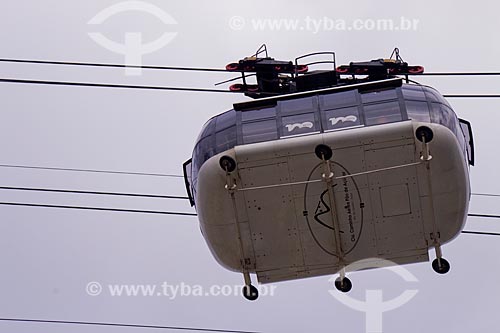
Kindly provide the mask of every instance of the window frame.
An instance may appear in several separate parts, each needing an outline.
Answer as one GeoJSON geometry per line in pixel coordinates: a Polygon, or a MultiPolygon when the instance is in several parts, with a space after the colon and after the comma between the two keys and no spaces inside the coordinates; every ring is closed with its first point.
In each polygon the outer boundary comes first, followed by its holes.
{"type": "Polygon", "coordinates": [[[473,136],[472,127],[470,122],[466,120],[458,118],[458,119],[462,133],[463,133],[466,144],[466,147],[469,165],[474,166],[475,162],[475,158],[474,141],[473,136]],[[467,132],[464,131],[466,130],[467,132]]]}
{"type": "Polygon", "coordinates": [[[374,126],[387,124],[399,122],[404,121],[404,115],[401,108],[401,103],[397,98],[392,100],[386,100],[378,102],[363,104],[363,108],[364,120],[365,126],[374,126]],[[380,115],[374,118],[373,115],[380,111],[385,109],[384,107],[388,107],[391,103],[393,106],[397,106],[398,113],[380,113],[380,115]],[[392,117],[399,116],[399,119],[393,120],[392,121],[376,122],[372,123],[373,120],[381,118],[382,116],[387,117],[392,117]],[[370,108],[374,108],[374,110],[369,110],[370,108]]]}
{"type": "Polygon", "coordinates": [[[186,190],[191,207],[195,206],[195,202],[194,197],[192,191],[193,188],[191,183],[190,180],[192,181],[192,177],[191,173],[192,167],[192,158],[183,163],[183,172],[186,190]],[[189,172],[188,170],[189,167],[189,172]]]}
{"type": "MultiPolygon", "coordinates": [[[[277,118],[265,118],[261,119],[252,121],[242,122],[240,126],[241,134],[241,145],[253,144],[262,142],[278,140],[280,136],[278,131],[277,124],[277,118]],[[276,131],[272,132],[266,132],[258,135],[261,136],[265,135],[268,136],[271,134],[276,136],[273,138],[267,138],[263,140],[261,139],[254,141],[253,140],[247,141],[248,139],[252,137],[245,133],[245,126],[258,126],[263,124],[267,122],[274,122],[274,126],[271,127],[276,131]]],[[[255,137],[255,133],[253,136],[255,137]]]]}

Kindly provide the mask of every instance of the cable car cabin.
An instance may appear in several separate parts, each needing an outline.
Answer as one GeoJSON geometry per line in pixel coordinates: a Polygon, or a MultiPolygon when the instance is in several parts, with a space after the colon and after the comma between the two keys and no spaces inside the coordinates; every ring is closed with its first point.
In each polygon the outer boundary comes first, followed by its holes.
{"type": "Polygon", "coordinates": [[[450,264],[442,257],[440,246],[456,237],[462,229],[466,220],[470,193],[468,169],[473,162],[473,144],[470,124],[458,118],[443,96],[431,87],[404,83],[398,78],[266,98],[234,105],[234,109],[214,117],[204,126],[195,146],[192,158],[184,164],[185,181],[192,204],[196,207],[202,232],[212,253],[219,263],[228,269],[244,273],[246,286],[252,288],[249,273],[256,273],[259,282],[266,283],[324,275],[341,272],[335,284],[339,290],[347,291],[352,287],[343,268],[360,259],[381,258],[400,264],[429,261],[428,249],[435,248],[436,252],[433,268],[439,273],[447,273],[450,264]]]}

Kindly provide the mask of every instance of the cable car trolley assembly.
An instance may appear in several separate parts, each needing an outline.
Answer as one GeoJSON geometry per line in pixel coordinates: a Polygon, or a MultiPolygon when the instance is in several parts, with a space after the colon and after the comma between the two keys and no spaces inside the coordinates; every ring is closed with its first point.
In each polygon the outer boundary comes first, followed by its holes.
{"type": "Polygon", "coordinates": [[[439,92],[428,86],[410,83],[399,76],[423,72],[423,66],[410,66],[402,60],[396,48],[394,60],[377,60],[336,67],[334,52],[322,52],[297,58],[295,62],[276,61],[268,56],[264,46],[253,56],[227,66],[228,71],[241,72],[243,83],[230,89],[243,91],[255,100],[234,104],[233,109],[213,117],[204,126],[197,140],[191,159],[183,165],[187,191],[192,205],[196,207],[203,235],[213,255],[222,266],[243,274],[245,283],[243,294],[249,300],[257,299],[258,292],[251,282],[250,273],[255,273],[260,284],[325,275],[340,274],[334,285],[341,291],[348,292],[352,286],[346,271],[347,265],[363,259],[378,258],[401,264],[429,261],[429,249],[434,249],[435,255],[432,266],[437,273],[446,274],[451,266],[442,254],[442,245],[456,237],[462,229],[466,220],[470,195],[469,168],[475,162],[471,126],[467,121],[458,119],[451,107],[439,92]],[[309,56],[327,56],[328,60],[304,62],[309,56]],[[256,76],[257,84],[247,84],[248,72],[256,76]],[[333,69],[311,70],[317,64],[331,66],[333,69]]]}

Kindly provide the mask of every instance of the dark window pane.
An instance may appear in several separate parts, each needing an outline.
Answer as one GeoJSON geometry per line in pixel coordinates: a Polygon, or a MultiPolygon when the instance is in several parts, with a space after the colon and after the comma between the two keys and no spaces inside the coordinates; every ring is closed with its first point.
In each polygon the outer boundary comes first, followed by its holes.
{"type": "Polygon", "coordinates": [[[212,143],[212,136],[210,136],[205,138],[198,142],[194,150],[193,157],[193,174],[198,174],[199,170],[204,162],[210,158],[215,155],[212,143]]]}
{"type": "Polygon", "coordinates": [[[373,125],[389,123],[403,120],[402,119],[401,112],[399,104],[397,101],[392,102],[373,104],[363,106],[366,121],[366,125],[373,125]]]}
{"type": "Polygon", "coordinates": [[[274,140],[278,138],[276,120],[267,120],[263,121],[247,123],[242,124],[243,143],[246,144],[265,141],[274,140]]]}
{"type": "Polygon", "coordinates": [[[203,126],[199,136],[198,137],[197,141],[200,141],[200,139],[204,138],[210,135],[214,132],[215,128],[215,119],[217,118],[212,118],[203,126]]]}
{"type": "Polygon", "coordinates": [[[457,130],[457,126],[458,120],[456,120],[456,116],[450,108],[445,105],[438,103],[432,103],[432,122],[440,124],[448,128],[457,136],[458,131],[457,130]]]}
{"type": "Polygon", "coordinates": [[[276,111],[274,107],[272,108],[268,108],[255,110],[247,111],[242,111],[241,116],[242,114],[242,121],[248,121],[261,119],[270,118],[275,118],[276,116],[276,111]]]}
{"type": "Polygon", "coordinates": [[[384,90],[365,93],[361,94],[362,103],[368,103],[382,101],[386,100],[397,99],[398,97],[395,89],[390,89],[392,90],[384,90]]]}
{"type": "Polygon", "coordinates": [[[314,132],[319,131],[316,124],[315,119],[314,113],[309,113],[305,114],[283,117],[282,122],[283,126],[282,127],[283,135],[286,136],[301,134],[314,132]]]}
{"type": "Polygon", "coordinates": [[[280,101],[279,104],[281,109],[280,109],[282,114],[287,114],[305,112],[310,112],[314,110],[313,97],[306,97],[308,98],[303,98],[286,101],[280,101]]]}
{"type": "Polygon", "coordinates": [[[326,95],[322,95],[319,97],[320,101],[320,106],[322,110],[326,110],[340,108],[357,105],[358,103],[357,97],[358,93],[358,90],[348,91],[326,95]]]}
{"type": "Polygon", "coordinates": [[[441,102],[443,98],[442,98],[438,92],[433,89],[429,87],[423,87],[427,100],[431,101],[432,102],[441,102]]]}
{"type": "Polygon", "coordinates": [[[430,102],[435,102],[443,104],[451,108],[450,104],[447,101],[439,92],[432,88],[428,87],[423,87],[427,100],[432,101],[430,102]]]}
{"type": "Polygon", "coordinates": [[[417,121],[426,122],[430,122],[430,116],[429,112],[428,103],[425,101],[415,101],[407,100],[405,101],[406,105],[406,108],[409,120],[410,119],[412,119],[417,121]]]}
{"type": "Polygon", "coordinates": [[[345,128],[349,127],[358,126],[362,124],[360,115],[359,114],[359,110],[357,106],[356,107],[352,107],[330,110],[325,112],[326,119],[326,123],[323,127],[328,130],[345,128]]]}
{"type": "MultiPolygon", "coordinates": [[[[459,122],[459,126],[457,128],[457,132],[458,132],[457,136],[460,146],[464,152],[467,150],[465,138],[466,136],[466,131],[468,132],[464,126],[466,127],[467,126],[459,122]]],[[[465,153],[464,155],[466,155],[465,153]]]]}
{"type": "Polygon", "coordinates": [[[232,148],[236,145],[237,136],[236,135],[236,128],[237,127],[233,126],[231,127],[216,133],[215,137],[216,145],[216,154],[232,148]]]}
{"type": "Polygon", "coordinates": [[[425,95],[421,86],[415,85],[403,85],[402,89],[403,95],[405,99],[423,101],[427,100],[426,99],[425,95]]]}
{"type": "Polygon", "coordinates": [[[236,123],[236,112],[233,110],[226,112],[216,117],[216,126],[215,131],[218,132],[222,130],[231,126],[234,126],[236,123]]]}

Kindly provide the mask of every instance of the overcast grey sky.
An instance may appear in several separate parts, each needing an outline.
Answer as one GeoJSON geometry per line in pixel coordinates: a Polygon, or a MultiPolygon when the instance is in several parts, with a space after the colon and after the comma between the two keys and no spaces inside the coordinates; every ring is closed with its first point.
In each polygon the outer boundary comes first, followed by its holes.
{"type": "MultiPolygon", "coordinates": [[[[465,4],[455,1],[382,2],[368,1],[176,1],[148,0],[175,19],[178,24],[166,25],[148,13],[129,12],[114,16],[98,27],[86,23],[103,9],[121,1],[20,0],[1,3],[0,22],[1,58],[123,63],[124,57],[97,44],[87,33],[95,31],[121,43],[126,32],[141,32],[145,41],[153,41],[167,30],[178,35],[162,49],[143,57],[144,64],[153,65],[222,67],[253,52],[261,44],[266,42],[273,58],[288,59],[314,51],[336,51],[339,64],[388,56],[397,45],[406,61],[422,65],[429,71],[499,71],[500,48],[496,36],[500,30],[499,5],[494,1],[476,1],[465,4]],[[382,31],[365,29],[333,30],[326,22],[391,19],[398,25],[402,18],[419,21],[414,30],[382,31]],[[261,19],[295,19],[303,29],[259,29],[252,24],[261,19]]],[[[113,297],[106,293],[93,297],[84,290],[92,280],[104,284],[162,284],[236,285],[242,282],[242,277],[219,266],[212,257],[200,233],[197,218],[0,206],[0,317],[129,323],[137,324],[220,328],[274,332],[364,332],[365,314],[345,307],[328,293],[333,287],[326,276],[277,284],[275,295],[251,303],[238,296],[182,297],[113,297]]],[[[128,90],[0,84],[0,164],[11,164],[181,174],[181,164],[190,157],[197,134],[206,119],[229,108],[246,97],[224,94],[128,90]]],[[[408,284],[385,269],[352,274],[353,298],[364,299],[366,289],[381,289],[388,300],[408,289],[419,289],[417,296],[401,308],[384,314],[383,332],[447,331],[451,332],[496,331],[500,321],[497,314],[500,295],[500,237],[462,235],[442,249],[452,268],[448,275],[438,276],[428,263],[405,266],[419,281],[408,284]]],[[[183,183],[181,179],[12,169],[0,168],[0,186],[22,186],[184,195],[183,183]]],[[[146,71],[140,76],[125,76],[122,69],[76,68],[0,63],[0,77],[135,84],[209,87],[228,76],[226,74],[146,71]]],[[[498,174],[498,129],[500,100],[454,100],[449,100],[459,116],[472,122],[476,146],[476,165],[471,172],[472,192],[500,193],[498,174]]],[[[142,209],[192,211],[187,202],[152,199],[134,199],[0,191],[0,201],[30,202],[142,209]]],[[[429,77],[419,80],[445,93],[498,93],[499,78],[429,77]]],[[[0,332],[122,332],[126,329],[0,322],[0,332]]],[[[470,213],[500,213],[500,199],[473,196],[470,213]]],[[[466,230],[500,231],[497,220],[468,219],[466,230]]],[[[129,328],[130,333],[149,331],[129,328]]]]}

